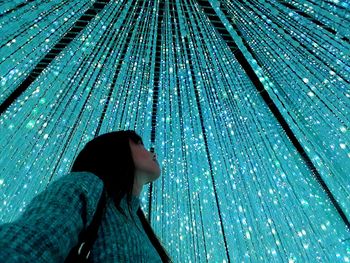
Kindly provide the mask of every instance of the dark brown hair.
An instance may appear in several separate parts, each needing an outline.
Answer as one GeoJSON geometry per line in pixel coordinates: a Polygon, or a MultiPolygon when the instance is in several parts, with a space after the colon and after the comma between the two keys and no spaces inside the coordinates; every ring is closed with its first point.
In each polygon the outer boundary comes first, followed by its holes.
{"type": "MultiPolygon", "coordinates": [[[[103,134],[89,141],[81,151],[76,158],[70,172],[87,171],[93,173],[103,181],[108,195],[113,198],[116,207],[122,214],[126,216],[122,209],[120,207],[120,201],[126,194],[129,211],[131,206],[131,198],[133,187],[135,168],[129,143],[129,139],[136,143],[140,141],[143,143],[142,139],[135,131],[129,130],[124,131],[117,131],[103,134]]],[[[146,218],[140,206],[137,213],[144,229],[153,245],[159,254],[163,262],[172,262],[166,251],[155,234],[149,222],[146,218]]]]}

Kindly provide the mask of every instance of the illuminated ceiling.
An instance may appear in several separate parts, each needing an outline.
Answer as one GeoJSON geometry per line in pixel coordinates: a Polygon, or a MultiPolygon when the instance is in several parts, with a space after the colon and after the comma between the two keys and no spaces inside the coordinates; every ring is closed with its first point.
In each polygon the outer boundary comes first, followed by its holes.
{"type": "Polygon", "coordinates": [[[299,262],[340,260],[350,262],[350,179],[349,121],[350,97],[349,28],[350,20],[349,3],[345,1],[277,1],[271,0],[251,1],[196,1],[192,0],[164,1],[95,1],[83,0],[17,1],[0,2],[0,168],[0,188],[3,201],[0,205],[0,222],[12,221],[22,212],[28,202],[52,181],[67,173],[74,158],[86,143],[95,136],[111,131],[131,129],[140,134],[147,147],[154,148],[162,167],[162,178],[144,187],[142,196],[143,208],[153,227],[175,262],[299,262]]]}

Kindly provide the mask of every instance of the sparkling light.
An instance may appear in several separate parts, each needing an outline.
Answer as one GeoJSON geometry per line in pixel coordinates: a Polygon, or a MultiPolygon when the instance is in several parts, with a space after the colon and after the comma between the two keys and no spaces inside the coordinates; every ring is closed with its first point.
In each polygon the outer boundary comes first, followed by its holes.
{"type": "MultiPolygon", "coordinates": [[[[150,187],[146,185],[141,196],[145,212],[174,262],[299,262],[343,260],[348,263],[350,256],[350,233],[322,187],[297,150],[220,33],[214,27],[200,3],[192,0],[163,1],[163,9],[159,9],[160,1],[137,1],[126,0],[110,2],[47,67],[23,93],[0,116],[0,223],[12,221],[23,212],[28,202],[51,182],[68,172],[73,160],[83,146],[96,135],[116,130],[133,129],[141,135],[146,146],[151,147],[151,130],[155,129],[155,152],[162,168],[162,177],[152,184],[152,214],[148,215],[150,187]],[[153,108],[156,108],[156,123],[152,124],[153,108]],[[160,65],[156,70],[156,61],[159,57],[160,65]]],[[[345,1],[279,1],[273,0],[253,1],[209,0],[210,5],[251,67],[346,215],[350,220],[350,159],[349,142],[350,105],[349,16],[349,4],[345,1]]],[[[40,60],[95,1],[22,1],[0,3],[0,103],[4,102],[24,80],[40,60]]]]}

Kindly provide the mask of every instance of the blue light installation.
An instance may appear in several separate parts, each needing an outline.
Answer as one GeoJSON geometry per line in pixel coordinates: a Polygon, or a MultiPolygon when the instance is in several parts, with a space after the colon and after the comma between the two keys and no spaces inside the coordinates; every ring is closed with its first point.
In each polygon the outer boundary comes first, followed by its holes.
{"type": "MultiPolygon", "coordinates": [[[[303,17],[289,19],[285,17],[295,17],[296,13],[284,9],[282,4],[276,2],[252,5],[248,1],[243,5],[237,5],[232,2],[227,5],[227,9],[231,14],[234,21],[243,20],[237,26],[252,50],[258,62],[251,58],[252,65],[255,66],[257,75],[261,75],[262,82],[266,85],[266,89],[279,107],[281,112],[289,122],[289,125],[298,136],[298,140],[302,143],[327,184],[334,194],[341,205],[348,219],[350,218],[350,196],[348,175],[350,171],[350,154],[347,147],[349,140],[348,129],[350,104],[349,99],[350,76],[349,71],[349,56],[345,54],[350,50],[349,42],[338,37],[333,40],[330,33],[303,17]],[[264,16],[267,10],[274,10],[269,17],[264,16]],[[264,83],[263,74],[269,77],[269,81],[264,83]],[[306,36],[303,32],[313,32],[306,36]],[[257,64],[263,65],[262,70],[257,64]],[[275,87],[271,90],[269,86],[275,87]],[[284,21],[282,25],[279,21],[284,21]]],[[[233,38],[240,44],[242,51],[247,57],[252,56],[244,46],[238,35],[228,26],[233,38]]],[[[217,8],[219,17],[226,19],[217,8]]]]}
{"type": "MultiPolygon", "coordinates": [[[[134,129],[143,137],[146,146],[154,147],[162,168],[162,176],[151,185],[146,185],[142,194],[143,208],[157,234],[175,262],[309,262],[350,261],[350,234],[346,225],[309,168],[255,87],[251,79],[206,15],[199,1],[125,1],[109,1],[104,8],[0,116],[0,169],[0,222],[12,221],[22,212],[28,202],[51,182],[68,172],[72,162],[84,144],[98,134],[121,129],[134,129]],[[156,122],[152,123],[152,108],[156,106],[156,122]],[[154,146],[150,135],[155,130],[154,146]],[[154,95],[159,99],[154,106],[154,95]]],[[[349,220],[350,159],[349,144],[349,32],[344,22],[349,19],[347,2],[334,1],[327,4],[310,1],[220,1],[209,0],[210,4],[236,44],[238,50],[247,60],[349,220]]],[[[93,2],[89,1],[34,1],[14,10],[1,3],[0,18],[1,31],[0,68],[1,103],[12,93],[40,60],[93,2]]]]}
{"type": "Polygon", "coordinates": [[[67,1],[56,1],[38,1],[30,2],[13,12],[7,13],[13,6],[13,2],[3,3],[0,9],[1,14],[5,13],[0,20],[0,27],[1,31],[0,42],[0,56],[1,60],[0,75],[0,86],[1,90],[0,95],[0,104],[19,85],[39,61],[42,56],[51,49],[54,45],[77,19],[81,16],[87,8],[91,5],[92,1],[67,1]]]}

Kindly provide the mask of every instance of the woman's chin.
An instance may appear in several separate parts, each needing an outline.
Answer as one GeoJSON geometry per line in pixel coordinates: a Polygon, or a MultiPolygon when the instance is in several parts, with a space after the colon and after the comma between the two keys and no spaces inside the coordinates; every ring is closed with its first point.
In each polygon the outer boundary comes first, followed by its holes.
{"type": "Polygon", "coordinates": [[[160,169],[158,168],[155,173],[156,177],[156,179],[160,177],[161,173],[160,169]]]}

